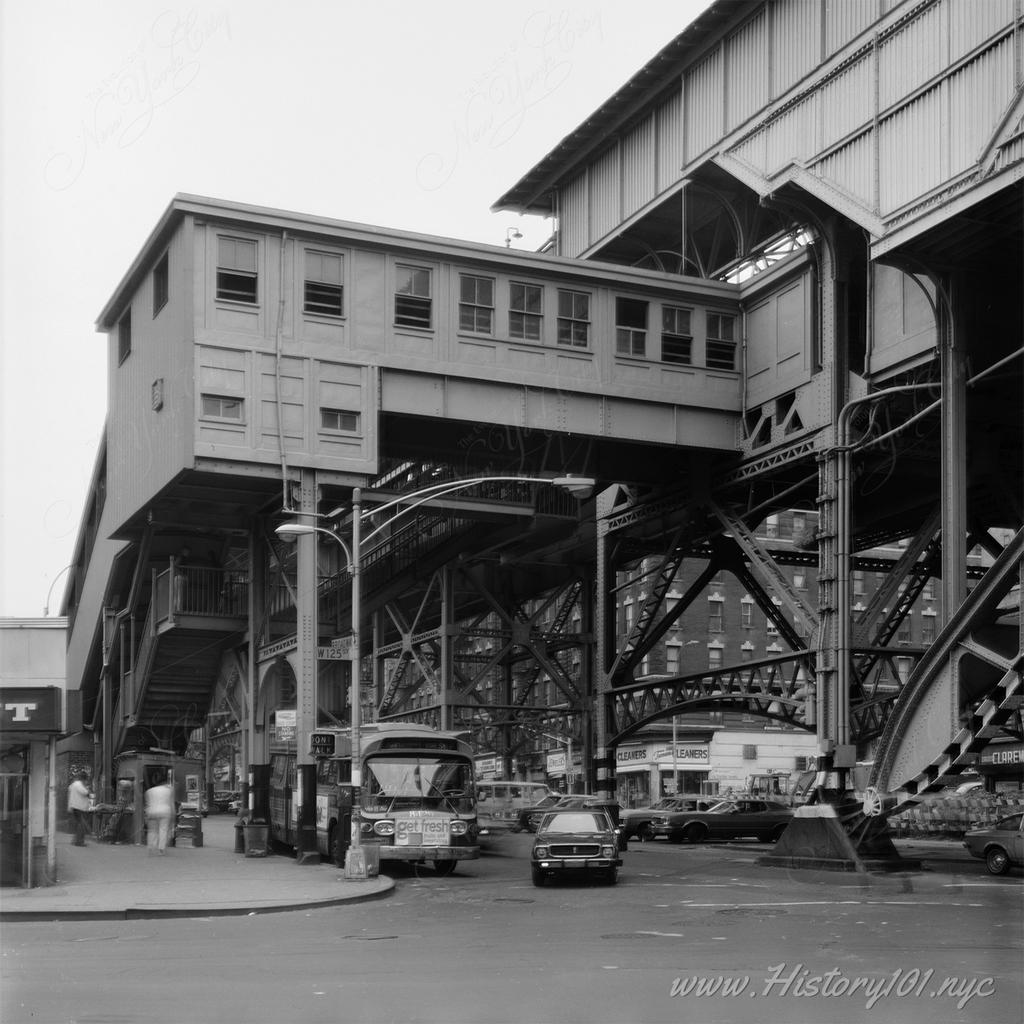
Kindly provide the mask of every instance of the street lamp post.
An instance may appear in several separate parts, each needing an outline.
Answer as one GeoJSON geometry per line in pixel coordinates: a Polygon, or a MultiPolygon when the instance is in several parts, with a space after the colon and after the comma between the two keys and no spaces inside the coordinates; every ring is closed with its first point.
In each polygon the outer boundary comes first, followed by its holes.
{"type": "MultiPolygon", "coordinates": [[[[340,545],[345,553],[352,581],[351,614],[351,632],[350,721],[352,756],[352,823],[350,847],[346,856],[345,875],[350,878],[366,877],[366,865],[360,852],[361,842],[359,811],[361,804],[361,765],[359,755],[361,724],[360,652],[361,648],[361,563],[362,545],[376,536],[397,520],[420,506],[458,491],[487,482],[514,482],[547,483],[562,487],[580,499],[588,498],[596,483],[590,478],[567,475],[553,479],[521,476],[490,476],[439,483],[398,497],[374,509],[362,511],[361,488],[353,488],[351,508],[352,532],[351,546],[335,531],[326,527],[303,523],[287,522],[275,527],[275,533],[284,538],[322,534],[330,537],[340,545]],[[362,519],[403,506],[383,523],[376,526],[364,538],[361,531],[362,519]]],[[[348,510],[341,506],[321,518],[334,519],[348,510]]],[[[572,747],[569,739],[567,778],[571,778],[572,747]]],[[[309,743],[309,736],[296,736],[297,743],[309,743]]],[[[315,580],[311,592],[316,594],[315,580]]]]}

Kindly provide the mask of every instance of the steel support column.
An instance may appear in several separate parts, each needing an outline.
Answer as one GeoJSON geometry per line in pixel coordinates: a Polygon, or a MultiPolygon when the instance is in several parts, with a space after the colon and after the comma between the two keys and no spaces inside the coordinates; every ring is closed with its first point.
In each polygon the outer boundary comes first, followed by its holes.
{"type": "MultiPolygon", "coordinates": [[[[315,784],[311,787],[307,777],[315,772],[315,764],[310,752],[310,734],[316,726],[317,704],[318,584],[318,534],[311,532],[297,537],[297,589],[296,596],[298,661],[300,670],[296,680],[296,762],[298,777],[297,794],[299,798],[296,855],[298,864],[318,861],[315,827],[315,801],[309,802],[307,795],[315,792],[315,784]]],[[[318,496],[315,470],[301,470],[298,511],[305,522],[314,523],[318,496]]]]}
{"type": "Polygon", "coordinates": [[[596,533],[596,556],[594,612],[595,640],[593,652],[594,732],[594,750],[595,792],[598,797],[605,800],[613,799],[615,791],[615,783],[608,747],[608,704],[611,680],[608,669],[614,645],[610,642],[614,634],[615,606],[610,597],[608,554],[608,516],[612,510],[617,489],[612,488],[597,495],[595,499],[596,533]]]}
{"type": "MultiPolygon", "coordinates": [[[[942,435],[941,494],[942,526],[941,585],[943,626],[961,608],[967,593],[966,583],[967,489],[966,453],[967,448],[965,355],[962,346],[960,324],[949,295],[942,292],[941,282],[937,282],[937,329],[940,352],[942,401],[941,413],[942,435]]],[[[960,655],[955,652],[950,654],[948,705],[950,738],[958,731],[960,698],[955,661],[960,655]]]]}

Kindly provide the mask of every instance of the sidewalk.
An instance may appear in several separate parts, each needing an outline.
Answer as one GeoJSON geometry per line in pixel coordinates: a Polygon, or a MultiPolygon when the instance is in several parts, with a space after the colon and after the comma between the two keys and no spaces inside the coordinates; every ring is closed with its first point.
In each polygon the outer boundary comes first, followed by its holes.
{"type": "Polygon", "coordinates": [[[253,858],[235,852],[235,816],[217,813],[202,820],[203,842],[202,847],[169,847],[165,857],[149,856],[146,846],[116,845],[89,840],[84,848],[72,846],[70,833],[57,836],[57,884],[30,889],[7,887],[0,888],[0,922],[90,919],[130,919],[257,914],[358,902],[390,895],[395,883],[387,876],[364,880],[345,880],[342,870],[329,863],[300,865],[285,853],[253,858]]]}

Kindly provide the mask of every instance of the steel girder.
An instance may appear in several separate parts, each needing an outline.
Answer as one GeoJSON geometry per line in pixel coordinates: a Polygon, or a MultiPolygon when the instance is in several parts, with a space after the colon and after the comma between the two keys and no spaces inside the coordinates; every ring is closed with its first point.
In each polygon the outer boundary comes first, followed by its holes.
{"type": "Polygon", "coordinates": [[[478,744],[486,743],[510,755],[526,740],[511,733],[525,722],[560,723],[562,733],[572,722],[578,739],[582,739],[579,723],[584,710],[590,635],[571,628],[574,619],[581,618],[586,588],[581,578],[572,578],[552,591],[524,599],[500,598],[470,567],[448,566],[434,572],[413,600],[390,601],[377,614],[388,626],[377,631],[373,657],[380,668],[378,715],[381,719],[421,721],[445,728],[473,727],[478,744]],[[550,683],[558,695],[552,707],[547,706],[540,682],[550,683]],[[414,703],[427,687],[427,700],[418,707],[414,703]],[[389,634],[399,638],[385,644],[379,641],[389,634]]]}

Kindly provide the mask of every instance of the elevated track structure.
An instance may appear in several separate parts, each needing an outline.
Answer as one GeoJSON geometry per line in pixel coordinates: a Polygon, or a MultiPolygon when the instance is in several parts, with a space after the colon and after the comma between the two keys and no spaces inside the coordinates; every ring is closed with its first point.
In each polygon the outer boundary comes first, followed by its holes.
{"type": "Polygon", "coordinates": [[[543,734],[571,739],[597,791],[611,792],[615,746],[650,723],[693,711],[735,709],[816,734],[821,765],[843,785],[856,760],[872,756],[883,810],[943,785],[995,738],[1021,737],[1024,324],[1024,15],[1020,0],[910,0],[857,4],[715,2],[497,201],[494,209],[554,218],[552,242],[537,254],[186,195],[175,197],[98,318],[110,352],[110,412],[63,604],[70,620],[68,672],[100,741],[101,772],[127,747],[182,748],[224,689],[243,714],[246,762],[265,764],[271,747],[320,723],[345,723],[351,670],[361,673],[363,713],[467,729],[510,765],[543,734]],[[780,651],[757,659],[648,676],[644,659],[723,573],[734,577],[772,626],[780,651]],[[374,538],[361,552],[361,629],[353,629],[351,552],[310,535],[289,546],[274,527],[296,517],[350,538],[354,487],[374,538]],[[933,643],[910,648],[899,634],[925,588],[936,589],[939,626],[933,643]],[[765,523],[791,509],[806,517],[809,532],[786,546],[766,538],[765,523]],[[625,634],[616,630],[616,604],[624,579],[639,583],[643,596],[625,634]],[[866,607],[852,593],[858,572],[882,579],[866,607]],[[569,473],[593,481],[592,493],[567,494],[552,483],[569,473]],[[813,573],[813,593],[794,586],[794,569],[813,573]]]}

